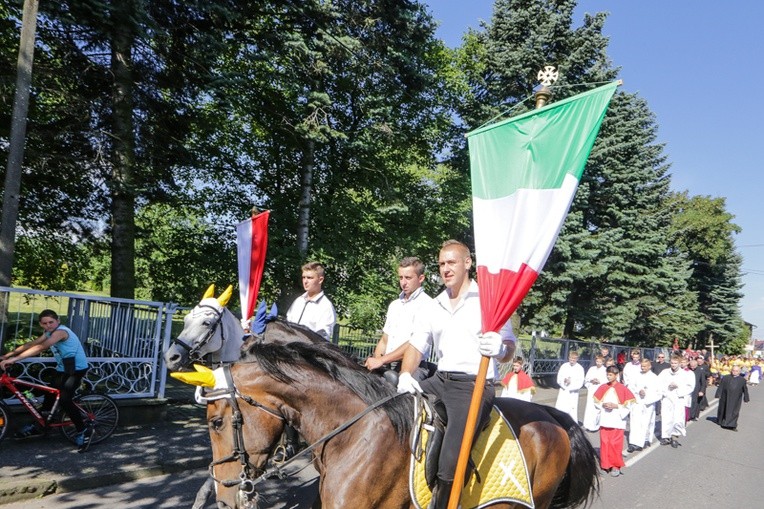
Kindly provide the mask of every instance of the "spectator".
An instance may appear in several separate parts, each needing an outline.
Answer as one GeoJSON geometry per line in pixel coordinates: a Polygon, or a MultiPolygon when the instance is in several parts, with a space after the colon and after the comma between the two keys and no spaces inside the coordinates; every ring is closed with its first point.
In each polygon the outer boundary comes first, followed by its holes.
{"type": "Polygon", "coordinates": [[[659,352],[656,359],[652,366],[652,370],[656,375],[660,375],[661,372],[669,367],[669,363],[665,360],[665,354],[659,352]]]}

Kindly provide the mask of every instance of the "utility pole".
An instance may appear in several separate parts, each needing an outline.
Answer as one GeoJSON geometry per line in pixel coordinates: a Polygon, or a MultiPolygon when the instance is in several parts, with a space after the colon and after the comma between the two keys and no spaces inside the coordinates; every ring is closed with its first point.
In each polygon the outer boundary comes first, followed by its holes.
{"type": "Polygon", "coordinates": [[[18,213],[22,163],[23,159],[32,71],[38,0],[24,0],[21,35],[17,67],[17,77],[10,133],[9,150],[3,196],[2,219],[0,225],[0,286],[10,286],[15,246],[15,231],[18,213]]]}

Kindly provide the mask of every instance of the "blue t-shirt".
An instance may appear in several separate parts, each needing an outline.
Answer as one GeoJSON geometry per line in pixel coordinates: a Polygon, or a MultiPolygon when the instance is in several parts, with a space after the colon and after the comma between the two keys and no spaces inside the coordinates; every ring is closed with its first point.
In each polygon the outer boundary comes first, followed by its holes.
{"type": "MultiPolygon", "coordinates": [[[[84,350],[78,337],[72,330],[65,326],[60,325],[54,330],[60,330],[64,331],[68,334],[68,338],[57,342],[50,347],[57,362],[56,370],[60,372],[65,372],[63,359],[73,357],[75,360],[75,370],[80,371],[88,368],[88,364],[84,350]]],[[[46,334],[47,338],[51,336],[52,332],[46,334]]]]}

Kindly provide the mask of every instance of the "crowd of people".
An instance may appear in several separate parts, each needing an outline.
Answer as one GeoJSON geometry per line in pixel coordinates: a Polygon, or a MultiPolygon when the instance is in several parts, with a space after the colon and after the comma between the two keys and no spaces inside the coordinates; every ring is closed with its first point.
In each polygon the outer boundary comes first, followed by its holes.
{"type": "MultiPolygon", "coordinates": [[[[614,477],[620,476],[625,465],[624,455],[641,451],[656,442],[677,449],[686,435],[688,422],[698,420],[701,412],[709,406],[708,390],[716,384],[715,397],[719,399],[716,423],[723,429],[736,431],[742,402],[749,402],[748,386],[759,385],[762,373],[762,359],[746,359],[741,356],[725,356],[707,363],[705,351],[697,352],[674,350],[668,355],[659,352],[653,360],[643,358],[641,349],[635,348],[628,353],[622,352],[620,357],[613,358],[607,347],[603,347],[586,373],[578,362],[579,354],[573,351],[559,369],[556,380],[559,387],[555,407],[567,413],[587,431],[600,434],[600,467],[614,477]],[[578,419],[579,392],[585,389],[586,395],[582,421],[578,419]]],[[[502,381],[502,396],[530,400],[535,390],[532,379],[522,371],[522,359],[518,358],[502,381]]]]}

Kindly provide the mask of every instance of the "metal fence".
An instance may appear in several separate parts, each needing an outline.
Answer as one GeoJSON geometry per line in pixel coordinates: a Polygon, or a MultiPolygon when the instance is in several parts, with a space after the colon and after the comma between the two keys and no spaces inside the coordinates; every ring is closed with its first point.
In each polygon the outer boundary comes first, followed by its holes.
{"type": "MultiPolygon", "coordinates": [[[[78,294],[0,287],[0,347],[37,338],[42,332],[37,322],[38,314],[44,309],[52,309],[83,343],[90,366],[85,379],[95,388],[118,398],[163,397],[166,373],[161,367],[161,348],[172,332],[172,319],[177,307],[170,303],[139,301],[78,294]]],[[[26,359],[21,365],[23,377],[42,383],[50,383],[55,367],[55,360],[48,355],[26,359]]]]}
{"type": "MultiPolygon", "coordinates": [[[[182,330],[182,317],[189,310],[170,303],[128,300],[89,295],[0,287],[0,352],[11,343],[19,343],[38,337],[42,332],[37,322],[38,314],[44,309],[54,309],[65,324],[74,331],[83,343],[91,367],[86,376],[91,385],[118,398],[164,398],[166,375],[161,355],[172,337],[182,330]]],[[[579,363],[587,370],[602,346],[608,346],[614,359],[623,352],[628,362],[630,346],[571,340],[534,337],[518,341],[517,355],[524,357],[526,373],[538,377],[555,375],[573,349],[579,353],[579,363]]],[[[381,335],[380,331],[369,332],[337,324],[331,341],[360,362],[371,356],[381,335]]],[[[21,365],[21,376],[42,383],[50,383],[55,367],[55,360],[49,356],[26,359],[21,365]]],[[[653,360],[659,350],[667,354],[666,349],[641,348],[643,357],[653,360]]],[[[501,376],[511,368],[511,362],[498,366],[501,376]]],[[[437,361],[432,354],[430,360],[437,361]]]]}
{"type": "MultiPolygon", "coordinates": [[[[522,339],[518,341],[516,355],[524,359],[524,369],[531,376],[542,377],[556,374],[562,364],[567,362],[569,352],[576,351],[579,355],[579,362],[586,371],[594,362],[595,356],[600,353],[600,348],[607,345],[611,355],[615,360],[619,354],[623,353],[627,363],[630,359],[630,352],[633,346],[565,339],[547,338],[534,338],[528,339],[522,339]]],[[[373,353],[381,332],[370,333],[339,325],[335,327],[333,339],[344,351],[357,357],[361,362],[373,353]]],[[[654,360],[659,352],[668,353],[666,348],[639,348],[643,358],[654,360]]],[[[511,362],[499,365],[499,371],[502,376],[511,369],[511,362]]],[[[432,354],[429,359],[434,362],[438,360],[432,354]]]]}

